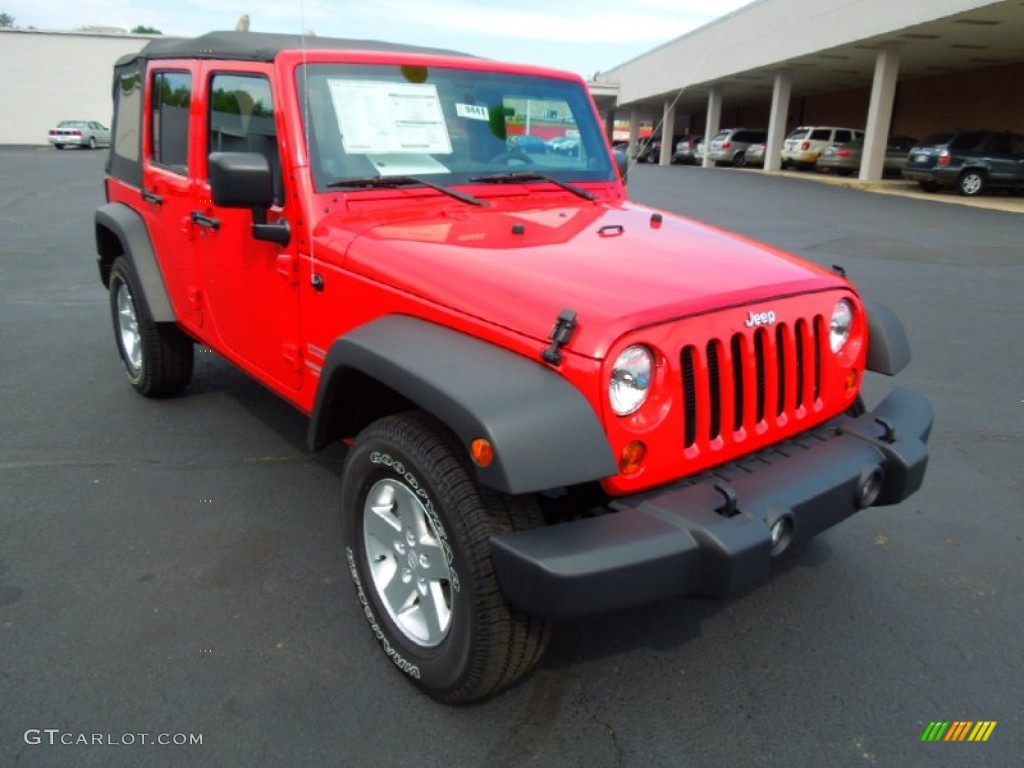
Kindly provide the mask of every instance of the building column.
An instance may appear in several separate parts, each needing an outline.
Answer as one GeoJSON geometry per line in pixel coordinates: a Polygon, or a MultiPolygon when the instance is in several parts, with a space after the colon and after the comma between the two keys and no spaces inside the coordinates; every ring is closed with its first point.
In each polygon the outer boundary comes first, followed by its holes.
{"type": "Polygon", "coordinates": [[[661,132],[662,141],[660,150],[659,165],[670,165],[674,149],[673,142],[673,138],[675,131],[675,103],[674,99],[666,99],[663,104],[663,112],[661,132]]]}
{"type": "Polygon", "coordinates": [[[640,139],[640,134],[642,115],[638,109],[632,109],[630,113],[630,134],[627,155],[630,162],[635,161],[638,150],[640,139]]]}
{"type": "Polygon", "coordinates": [[[604,121],[606,135],[610,143],[612,141],[614,136],[615,114],[615,108],[611,106],[604,114],[604,121]]]}
{"type": "Polygon", "coordinates": [[[710,139],[718,133],[720,126],[722,103],[722,86],[714,85],[709,92],[707,115],[704,136],[705,155],[702,162],[703,167],[713,167],[709,157],[710,139]]]}
{"type": "Polygon", "coordinates": [[[792,85],[792,76],[790,70],[779,70],[775,75],[764,163],[763,168],[769,172],[781,169],[781,151],[787,128],[787,121],[792,85]]]}
{"type": "Polygon", "coordinates": [[[892,113],[900,61],[900,48],[898,43],[891,43],[882,46],[876,57],[874,76],[868,111],[864,148],[859,177],[863,181],[882,179],[885,153],[892,113]]]}

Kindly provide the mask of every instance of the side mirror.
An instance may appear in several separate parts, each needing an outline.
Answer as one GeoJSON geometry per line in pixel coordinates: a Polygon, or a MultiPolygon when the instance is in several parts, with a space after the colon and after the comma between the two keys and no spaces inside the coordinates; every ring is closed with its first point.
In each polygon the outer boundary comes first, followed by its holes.
{"type": "Polygon", "coordinates": [[[614,150],[615,159],[624,183],[625,185],[627,182],[627,173],[629,165],[629,161],[627,153],[621,150],[614,150]]]}
{"type": "Polygon", "coordinates": [[[274,190],[273,175],[267,158],[262,153],[248,152],[214,152],[209,155],[208,165],[213,204],[220,207],[253,209],[253,235],[255,239],[274,242],[286,247],[290,240],[290,229],[286,221],[269,225],[266,221],[266,211],[274,203],[274,190]]]}

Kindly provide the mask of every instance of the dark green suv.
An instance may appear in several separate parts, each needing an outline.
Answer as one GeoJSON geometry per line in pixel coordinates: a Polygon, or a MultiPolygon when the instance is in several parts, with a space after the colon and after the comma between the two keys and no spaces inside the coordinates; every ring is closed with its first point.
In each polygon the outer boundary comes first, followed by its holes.
{"type": "Polygon", "coordinates": [[[980,130],[961,130],[931,134],[911,149],[902,172],[903,177],[917,182],[924,191],[933,192],[942,187],[955,188],[959,194],[966,196],[978,195],[990,188],[1002,187],[1017,191],[1024,190],[1024,135],[980,130]]]}

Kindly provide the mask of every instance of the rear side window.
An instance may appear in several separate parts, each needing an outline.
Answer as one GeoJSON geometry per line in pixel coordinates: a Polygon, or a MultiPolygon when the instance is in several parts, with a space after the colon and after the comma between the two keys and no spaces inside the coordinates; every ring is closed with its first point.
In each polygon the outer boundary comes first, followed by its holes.
{"type": "Polygon", "coordinates": [[[819,128],[811,131],[809,139],[816,141],[831,141],[832,131],[828,128],[819,128]]]}
{"type": "Polygon", "coordinates": [[[949,145],[951,149],[959,151],[970,151],[978,148],[985,138],[986,134],[979,132],[973,131],[971,132],[963,132],[957,135],[949,145]]]}
{"type": "Polygon", "coordinates": [[[840,129],[842,130],[836,130],[834,139],[835,143],[847,143],[851,141],[853,137],[851,130],[840,129]]]}
{"type": "Polygon", "coordinates": [[[189,72],[157,72],[153,74],[151,105],[151,156],[153,162],[183,175],[188,174],[189,124],[189,115],[192,91],[192,78],[189,72]]]}
{"type": "Polygon", "coordinates": [[[140,162],[141,154],[140,129],[143,104],[142,95],[142,79],[138,71],[117,76],[114,88],[114,127],[112,139],[112,154],[124,160],[136,163],[140,162]]]}
{"type": "Polygon", "coordinates": [[[990,152],[997,154],[1012,154],[1012,142],[1010,134],[996,134],[991,137],[988,148],[990,152]]]}

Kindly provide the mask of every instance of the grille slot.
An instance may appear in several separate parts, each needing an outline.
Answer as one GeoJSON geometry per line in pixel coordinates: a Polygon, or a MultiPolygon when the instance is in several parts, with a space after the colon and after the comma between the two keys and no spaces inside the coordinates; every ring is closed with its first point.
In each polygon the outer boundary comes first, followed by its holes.
{"type": "Polygon", "coordinates": [[[822,385],[823,344],[825,340],[823,316],[818,315],[811,318],[801,318],[792,323],[780,323],[773,329],[762,327],[746,332],[738,332],[727,338],[713,338],[703,346],[687,345],[681,352],[683,397],[684,445],[687,449],[710,447],[710,443],[730,443],[742,438],[744,432],[763,431],[764,425],[800,417],[819,399],[822,385]]]}

